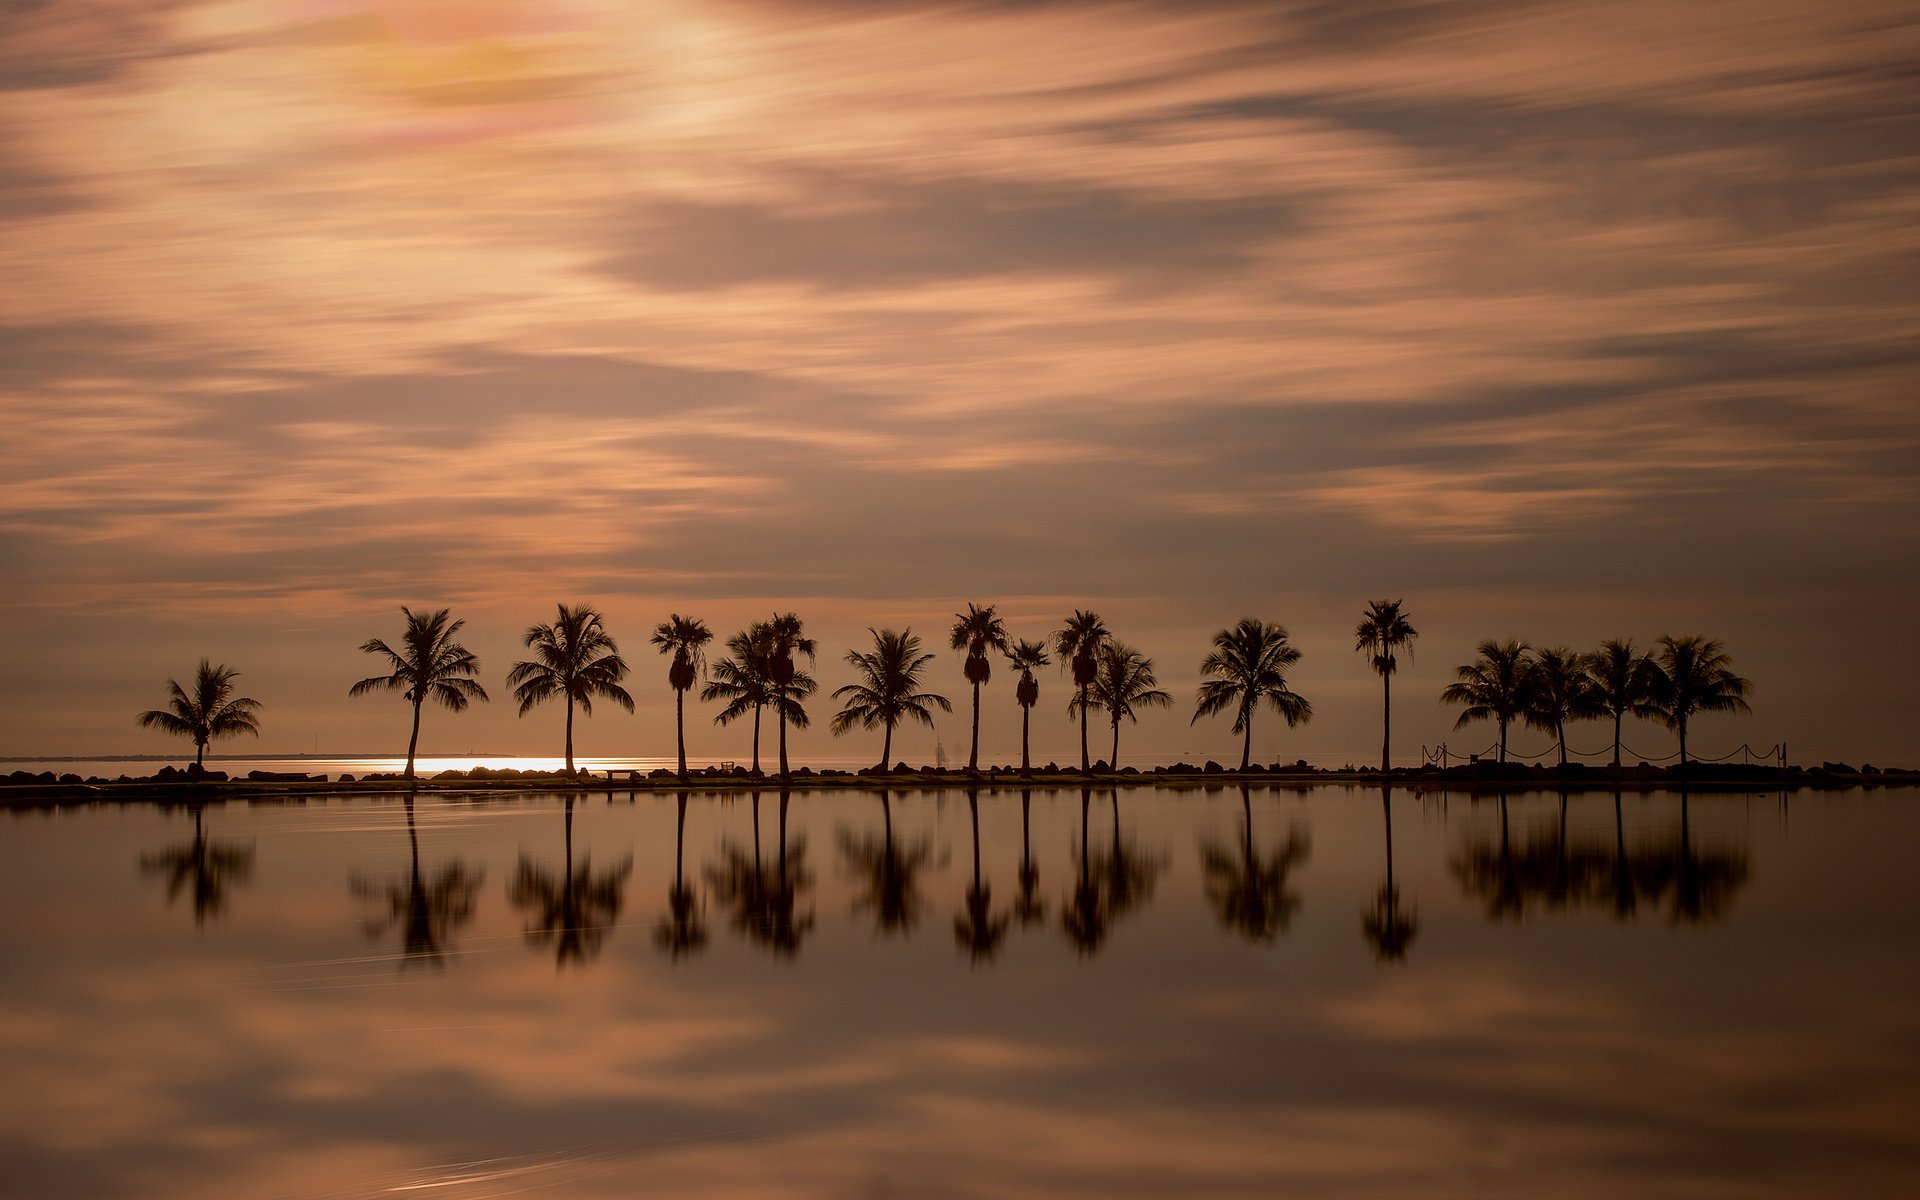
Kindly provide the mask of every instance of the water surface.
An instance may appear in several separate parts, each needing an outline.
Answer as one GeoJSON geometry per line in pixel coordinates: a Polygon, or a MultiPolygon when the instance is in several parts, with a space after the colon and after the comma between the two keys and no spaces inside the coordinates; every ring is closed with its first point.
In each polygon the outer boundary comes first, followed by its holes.
{"type": "Polygon", "coordinates": [[[1920,1035],[1909,864],[1920,812],[1904,794],[1470,796],[1327,789],[929,792],[594,796],[452,796],[21,812],[2,819],[0,990],[0,1193],[36,1197],[637,1196],[1767,1196],[1920,1194],[1920,1035]]]}

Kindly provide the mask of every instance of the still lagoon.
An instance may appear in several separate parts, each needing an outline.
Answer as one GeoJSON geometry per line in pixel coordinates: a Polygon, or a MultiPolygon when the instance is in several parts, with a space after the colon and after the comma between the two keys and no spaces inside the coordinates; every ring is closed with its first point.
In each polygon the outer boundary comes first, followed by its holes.
{"type": "Polygon", "coordinates": [[[0,1195],[27,1197],[847,1197],[1900,1196],[1920,1194],[1920,956],[1913,860],[1920,813],[1911,793],[1467,795],[1349,787],[792,793],[405,796],[21,810],[0,817],[0,1195]]]}

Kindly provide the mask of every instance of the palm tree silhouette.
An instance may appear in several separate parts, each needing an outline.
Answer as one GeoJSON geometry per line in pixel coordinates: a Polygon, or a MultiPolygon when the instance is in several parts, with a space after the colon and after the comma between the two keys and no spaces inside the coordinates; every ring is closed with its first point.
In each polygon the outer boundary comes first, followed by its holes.
{"type": "Polygon", "coordinates": [[[392,648],[383,639],[373,638],[361,645],[362,652],[384,656],[392,670],[389,674],[364,678],[350,687],[350,697],[382,689],[401,692],[412,708],[412,721],[405,773],[406,780],[413,780],[423,704],[430,698],[454,713],[463,711],[471,700],[487,701],[488,697],[482,685],[471,677],[480,669],[477,658],[453,638],[464,625],[464,620],[450,620],[450,609],[416,613],[402,605],[406,621],[399,651],[392,648]]]}
{"type": "Polygon", "coordinates": [[[1290,828],[1285,840],[1264,857],[1254,850],[1249,787],[1242,785],[1243,817],[1242,836],[1235,846],[1203,840],[1200,851],[1206,894],[1222,927],[1257,942],[1273,942],[1286,930],[1300,906],[1300,896],[1288,890],[1292,872],[1306,861],[1311,846],[1305,830],[1297,825],[1290,828]]]}
{"type": "Polygon", "coordinates": [[[656,945],[673,959],[677,960],[697,952],[705,946],[708,934],[701,921],[697,893],[686,882],[683,869],[684,859],[684,835],[689,794],[682,790],[677,795],[677,816],[674,878],[669,888],[667,911],[656,924],[654,938],[656,945]]]}
{"type": "Polygon", "coordinates": [[[972,880],[965,892],[963,912],[955,916],[954,929],[957,944],[976,962],[990,961],[1002,946],[1011,920],[1010,914],[993,912],[990,886],[983,881],[980,865],[980,847],[977,791],[969,787],[968,800],[972,831],[972,880]]]}
{"type": "MultiPolygon", "coordinates": [[[[763,707],[776,702],[777,692],[772,676],[772,630],[767,622],[754,622],[747,629],[732,635],[726,644],[731,654],[713,665],[710,681],[702,691],[701,699],[706,702],[725,701],[725,706],[715,718],[715,723],[725,726],[750,712],[753,717],[752,774],[760,775],[760,726],[763,707]]],[[[804,727],[805,715],[802,709],[799,716],[804,727]]]]}
{"type": "Polygon", "coordinates": [[[409,790],[405,802],[411,863],[407,875],[380,886],[358,875],[350,883],[354,896],[382,905],[385,911],[364,921],[363,930],[369,940],[380,940],[390,929],[400,929],[402,945],[401,969],[417,964],[442,967],[455,930],[471,921],[485,873],[457,860],[444,864],[429,879],[422,869],[415,815],[415,795],[409,790]]]}
{"type": "Polygon", "coordinates": [[[1089,955],[1099,951],[1115,922],[1150,900],[1163,863],[1158,857],[1140,851],[1123,837],[1118,808],[1118,789],[1109,792],[1112,827],[1110,846],[1104,853],[1091,852],[1088,845],[1088,816],[1090,792],[1083,788],[1079,878],[1062,913],[1063,930],[1079,952],[1089,955]]]}
{"type": "Polygon", "coordinates": [[[818,686],[811,676],[799,670],[795,656],[804,654],[810,662],[814,660],[816,647],[814,640],[805,636],[802,623],[795,613],[775,614],[767,624],[768,652],[768,669],[773,688],[773,701],[779,721],[780,776],[783,782],[790,780],[786,733],[788,726],[805,729],[810,722],[802,703],[818,686]]]}
{"type": "Polygon", "coordinates": [[[894,727],[904,718],[933,726],[930,704],[950,713],[953,705],[942,695],[919,692],[920,674],[934,654],[920,654],[920,640],[909,631],[870,630],[876,647],[870,652],[849,651],[845,659],[856,669],[857,681],[834,690],[833,698],[846,700],[829,725],[832,733],[837,737],[857,726],[870,730],[878,726],[884,729],[883,752],[876,772],[887,773],[894,727]]]}
{"type": "Polygon", "coordinates": [[[1562,646],[1536,650],[1529,674],[1531,682],[1527,706],[1521,716],[1527,726],[1552,734],[1556,741],[1559,765],[1565,768],[1568,759],[1563,725],[1569,720],[1598,717],[1604,711],[1592,687],[1584,656],[1562,646]]]}
{"type": "Polygon", "coordinates": [[[1293,728],[1312,718],[1311,703],[1289,689],[1284,673],[1299,661],[1300,651],[1290,643],[1285,628],[1277,624],[1269,625],[1252,618],[1243,618],[1235,626],[1217,632],[1213,640],[1214,649],[1201,664],[1201,674],[1215,676],[1200,685],[1192,723],[1230,708],[1236,712],[1232,732],[1243,735],[1243,752],[1240,770],[1245,772],[1250,766],[1252,716],[1263,698],[1293,728]]]}
{"type": "Polygon", "coordinates": [[[1061,909],[1062,928],[1069,941],[1081,955],[1092,956],[1104,944],[1110,925],[1106,896],[1096,879],[1089,835],[1090,789],[1081,788],[1081,833],[1078,852],[1073,856],[1079,868],[1074,885],[1061,909]]]}
{"type": "Polygon", "coordinates": [[[1113,732],[1111,770],[1118,771],[1118,744],[1121,719],[1137,722],[1136,710],[1148,707],[1171,707],[1172,696],[1158,687],[1151,661],[1130,646],[1109,640],[1102,647],[1098,654],[1097,670],[1090,690],[1085,690],[1070,703],[1070,711],[1079,711],[1084,725],[1084,704],[1091,703],[1107,713],[1113,732]]]}
{"type": "Polygon", "coordinates": [[[1411,654],[1411,644],[1418,635],[1402,612],[1402,599],[1369,601],[1368,609],[1356,628],[1356,651],[1367,655],[1371,667],[1381,676],[1383,683],[1383,727],[1382,774],[1390,773],[1390,720],[1391,716],[1390,681],[1398,666],[1396,650],[1404,648],[1411,654]]]}
{"type": "Polygon", "coordinates": [[[225,910],[231,891],[251,879],[255,855],[254,847],[210,840],[204,833],[201,804],[190,805],[195,822],[191,841],[143,856],[139,863],[142,874],[165,876],[168,905],[184,893],[191,897],[196,927],[218,916],[225,910]]]}
{"type": "Polygon", "coordinates": [[[1752,692],[1752,682],[1733,673],[1730,659],[1719,641],[1697,636],[1662,636],[1657,643],[1657,672],[1653,676],[1653,710],[1678,737],[1681,766],[1688,764],[1687,733],[1689,719],[1696,714],[1718,712],[1752,712],[1745,698],[1752,692]]]}
{"type": "Polygon", "coordinates": [[[576,871],[573,853],[573,796],[565,799],[565,866],[560,876],[536,865],[522,852],[509,894],[510,904],[530,914],[524,937],[530,946],[554,946],[557,968],[586,964],[599,954],[624,905],[624,892],[633,864],[630,856],[608,871],[596,874],[584,854],[576,871]]]}
{"type": "Polygon", "coordinates": [[[1508,727],[1512,720],[1527,710],[1532,690],[1530,649],[1525,642],[1514,640],[1502,642],[1489,640],[1479,643],[1477,660],[1457,669],[1457,681],[1443,689],[1442,702],[1465,706],[1454,727],[1458,729],[1472,722],[1494,720],[1498,727],[1498,762],[1505,764],[1508,727]]]}
{"type": "Polygon", "coordinates": [[[803,838],[793,843],[790,855],[786,830],[789,793],[783,790],[780,797],[778,858],[772,868],[762,860],[759,814],[761,794],[755,791],[751,798],[752,837],[751,850],[728,841],[722,843],[719,860],[708,867],[707,874],[717,902],[731,910],[733,926],[751,941],[782,957],[794,957],[815,920],[810,910],[803,918],[796,915],[798,897],[809,891],[814,880],[806,864],[806,846],[803,838]]]}
{"type": "Polygon", "coordinates": [[[1621,767],[1622,724],[1624,716],[1650,717],[1659,715],[1653,703],[1657,683],[1654,677],[1657,667],[1650,655],[1636,652],[1631,640],[1609,640],[1602,643],[1598,651],[1585,657],[1583,663],[1593,695],[1601,713],[1612,716],[1614,725],[1612,766],[1621,767]]]}
{"type": "Polygon", "coordinates": [[[1021,773],[1023,777],[1031,774],[1030,755],[1030,714],[1038,699],[1039,687],[1032,671],[1051,663],[1045,644],[1038,641],[1020,640],[1006,652],[1010,665],[1021,674],[1015,689],[1016,700],[1022,710],[1022,754],[1021,773]]]}
{"type": "Polygon", "coordinates": [[[203,769],[205,748],[213,738],[241,733],[259,735],[256,711],[262,703],[252,698],[232,696],[233,682],[239,672],[223,665],[215,666],[203,657],[197,666],[193,689],[191,693],[174,680],[167,681],[172,696],[167,709],[145,711],[137,719],[141,727],[154,727],[192,739],[196,749],[195,770],[203,769]]]}
{"type": "Polygon", "coordinates": [[[984,610],[969,602],[965,613],[957,614],[951,633],[950,649],[965,650],[964,673],[972,688],[972,732],[968,774],[977,774],[980,720],[980,688],[991,679],[991,665],[987,652],[993,649],[1004,654],[1009,651],[1008,635],[1003,621],[996,615],[995,606],[989,605],[984,610]]]}
{"type": "Polygon", "coordinates": [[[546,699],[559,696],[566,700],[565,755],[567,774],[575,774],[573,744],[574,708],[591,717],[593,697],[598,696],[612,700],[631,713],[635,702],[618,683],[629,671],[612,637],[606,632],[601,615],[587,605],[574,608],[558,604],[556,623],[531,625],[523,637],[524,644],[535,651],[535,660],[517,662],[507,674],[507,683],[514,687],[521,717],[546,699]]]}
{"type": "Polygon", "coordinates": [[[1039,891],[1039,874],[1031,854],[1030,823],[1031,788],[1023,788],[1021,792],[1022,814],[1022,855],[1017,874],[1018,890],[1014,904],[1014,915],[1023,926],[1043,922],[1045,915],[1045,903],[1039,891]]]}
{"type": "Polygon", "coordinates": [[[931,843],[925,838],[903,847],[897,846],[893,835],[889,792],[883,789],[878,794],[883,807],[883,836],[877,840],[869,834],[857,836],[843,828],[838,833],[839,848],[848,874],[861,880],[865,890],[854,900],[854,913],[870,910],[874,914],[877,932],[886,935],[909,932],[918,919],[922,903],[918,888],[918,875],[931,859],[931,843]]]}
{"type": "Polygon", "coordinates": [[[650,641],[662,655],[672,655],[668,675],[669,683],[675,693],[678,760],[678,776],[683,784],[688,780],[684,731],[684,697],[705,670],[705,645],[712,640],[713,634],[704,621],[674,614],[656,627],[650,641]]]}
{"type": "Polygon", "coordinates": [[[1362,917],[1363,934],[1380,962],[1403,961],[1408,947],[1417,934],[1419,927],[1417,912],[1400,908],[1400,894],[1394,880],[1391,814],[1391,786],[1383,786],[1381,790],[1386,857],[1386,873],[1384,883],[1376,893],[1373,905],[1362,917]]]}
{"type": "Polygon", "coordinates": [[[1064,669],[1070,670],[1077,690],[1077,707],[1071,705],[1068,712],[1079,715],[1083,773],[1089,772],[1091,765],[1085,716],[1088,710],[1089,692],[1097,676],[1099,650],[1112,637],[1098,615],[1089,611],[1075,610],[1063,627],[1054,634],[1054,647],[1064,669]]]}

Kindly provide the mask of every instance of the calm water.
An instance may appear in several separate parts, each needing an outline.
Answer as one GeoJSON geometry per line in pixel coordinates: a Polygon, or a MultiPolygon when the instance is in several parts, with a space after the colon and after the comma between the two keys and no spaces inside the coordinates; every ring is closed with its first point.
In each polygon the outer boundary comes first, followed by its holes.
{"type": "Polygon", "coordinates": [[[1390,834],[1377,790],[1308,790],[983,793],[974,811],[963,793],[807,794],[712,798],[675,796],[424,798],[173,810],[109,807],[0,816],[0,970],[0,1193],[34,1197],[659,1196],[1907,1196],[1920,1194],[1920,986],[1911,854],[1920,841],[1920,806],[1910,794],[1476,799],[1394,792],[1390,834]]]}

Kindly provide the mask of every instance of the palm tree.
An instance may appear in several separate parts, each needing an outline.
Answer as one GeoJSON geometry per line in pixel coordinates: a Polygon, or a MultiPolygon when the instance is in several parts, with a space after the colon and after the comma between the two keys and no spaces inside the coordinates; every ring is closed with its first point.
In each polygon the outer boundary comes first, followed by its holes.
{"type": "Polygon", "coordinates": [[[1658,715],[1652,702],[1657,684],[1654,676],[1658,669],[1650,655],[1636,652],[1632,641],[1609,640],[1602,643],[1598,651],[1584,657],[1583,663],[1593,694],[1601,713],[1612,716],[1614,724],[1613,767],[1621,767],[1622,722],[1625,715],[1648,717],[1658,715]]]}
{"type": "Polygon", "coordinates": [[[991,667],[987,652],[994,649],[1004,654],[1009,652],[1009,642],[1004,623],[996,614],[995,606],[989,605],[984,610],[969,602],[965,613],[957,615],[951,634],[950,648],[965,651],[964,674],[972,686],[972,734],[968,773],[977,775],[980,714],[980,688],[990,679],[991,667]]]}
{"type": "Polygon", "coordinates": [[[1441,702],[1465,706],[1454,727],[1458,729],[1472,722],[1491,719],[1498,725],[1498,762],[1505,764],[1508,726],[1513,719],[1526,711],[1531,690],[1531,666],[1530,649],[1525,642],[1514,640],[1503,642],[1487,640],[1479,644],[1475,662],[1457,668],[1457,681],[1443,689],[1441,702]]]}
{"type": "Polygon", "coordinates": [[[413,710],[405,778],[413,780],[423,703],[430,698],[453,712],[462,712],[471,700],[487,701],[488,697],[482,685],[471,677],[480,669],[477,658],[453,638],[465,624],[463,620],[450,620],[450,609],[417,613],[402,605],[406,620],[401,649],[397,651],[380,638],[370,639],[359,648],[366,653],[384,656],[392,669],[389,674],[364,678],[350,687],[350,697],[382,689],[401,692],[413,710]]]}
{"type": "Polygon", "coordinates": [[[1016,700],[1022,709],[1022,753],[1021,772],[1023,776],[1030,775],[1030,719],[1032,709],[1037,702],[1039,690],[1033,671],[1051,663],[1044,641],[1020,640],[1006,651],[1010,666],[1021,673],[1015,689],[1016,700]]]}
{"type": "Polygon", "coordinates": [[[796,656],[804,654],[810,662],[814,659],[816,647],[814,640],[805,636],[802,623],[795,613],[774,615],[767,625],[769,675],[773,686],[773,700],[779,720],[779,751],[781,780],[789,780],[786,731],[790,724],[797,728],[806,728],[809,722],[802,703],[818,687],[812,677],[798,669],[796,656]]]}
{"type": "Polygon", "coordinates": [[[1201,674],[1216,676],[1199,686],[1195,712],[1189,724],[1232,707],[1236,713],[1232,732],[1244,735],[1240,771],[1246,771],[1250,764],[1252,714],[1264,698],[1292,729],[1312,717],[1311,703],[1289,689],[1284,673],[1302,657],[1300,651],[1290,643],[1285,629],[1277,624],[1269,625],[1252,618],[1244,618],[1231,628],[1219,631],[1213,639],[1214,651],[1201,663],[1201,674]]]}
{"type": "Polygon", "coordinates": [[[1070,670],[1077,690],[1077,707],[1070,706],[1069,712],[1081,714],[1082,772],[1089,772],[1090,766],[1087,731],[1084,717],[1088,707],[1088,695],[1098,670],[1098,655],[1101,647],[1112,638],[1098,615],[1089,611],[1076,610],[1061,629],[1054,634],[1054,647],[1063,667],[1070,670]]]}
{"type": "Polygon", "coordinates": [[[566,699],[565,752],[567,774],[574,775],[573,732],[575,707],[589,717],[595,695],[612,700],[631,713],[634,709],[633,699],[618,683],[629,671],[612,637],[605,630],[601,614],[587,606],[572,608],[560,603],[555,624],[536,624],[525,631],[524,644],[535,651],[536,660],[516,662],[506,679],[514,687],[521,717],[541,702],[558,695],[566,699]]]}
{"type": "Polygon", "coordinates": [[[934,655],[919,653],[921,642],[909,631],[870,630],[876,647],[870,652],[849,651],[845,659],[857,669],[858,681],[834,690],[834,699],[846,698],[842,708],[831,721],[830,730],[837,737],[857,726],[867,729],[883,727],[885,732],[878,774],[888,770],[893,729],[904,717],[932,727],[931,704],[949,713],[953,708],[945,696],[919,692],[921,672],[934,655]]]}
{"type": "Polygon", "coordinates": [[[205,748],[213,738],[241,733],[259,735],[256,711],[262,704],[253,698],[232,696],[233,682],[239,672],[223,665],[215,666],[204,658],[198,663],[192,692],[185,689],[175,680],[167,681],[172,695],[168,709],[143,712],[137,719],[141,727],[153,727],[191,738],[196,746],[195,771],[203,769],[205,748]]]}
{"type": "Polygon", "coordinates": [[[1111,770],[1118,770],[1118,745],[1120,721],[1124,719],[1137,722],[1136,709],[1150,707],[1171,707],[1172,696],[1158,687],[1151,661],[1129,646],[1109,640],[1102,647],[1098,655],[1097,671],[1090,690],[1075,698],[1070,705],[1070,711],[1079,713],[1084,726],[1086,704],[1097,706],[1107,712],[1113,733],[1111,770]]]}
{"type": "Polygon", "coordinates": [[[1746,700],[1753,687],[1750,681],[1733,673],[1730,659],[1719,641],[1698,636],[1663,636],[1658,640],[1652,709],[1678,737],[1681,765],[1687,765],[1687,723],[1694,714],[1716,712],[1752,712],[1746,700]]]}
{"type": "Polygon", "coordinates": [[[703,690],[701,698],[704,702],[725,701],[725,706],[715,718],[716,723],[724,726],[750,712],[753,716],[752,773],[760,774],[760,727],[762,709],[777,698],[771,672],[772,639],[770,626],[764,622],[754,622],[746,629],[731,636],[726,643],[731,655],[712,665],[711,680],[703,690]]]}
{"type": "Polygon", "coordinates": [[[1390,680],[1398,665],[1395,650],[1405,648],[1410,655],[1411,642],[1419,635],[1401,612],[1402,599],[1386,600],[1369,601],[1368,609],[1356,628],[1356,651],[1368,655],[1370,665],[1383,679],[1383,729],[1382,774],[1391,770],[1390,747],[1390,680]]]}
{"type": "Polygon", "coordinates": [[[1526,709],[1521,715],[1526,725],[1555,735],[1560,767],[1568,765],[1563,725],[1569,720],[1597,717],[1603,713],[1585,668],[1585,657],[1563,646],[1536,650],[1530,672],[1532,685],[1526,709]]]}
{"type": "Polygon", "coordinates": [[[668,676],[669,682],[675,693],[678,758],[678,773],[682,784],[688,780],[684,731],[684,696],[705,669],[705,647],[714,635],[704,622],[696,618],[682,617],[676,613],[656,627],[650,641],[660,653],[672,655],[668,676]]]}

